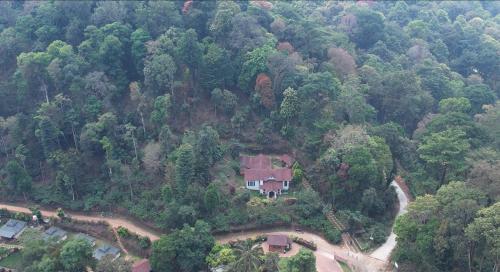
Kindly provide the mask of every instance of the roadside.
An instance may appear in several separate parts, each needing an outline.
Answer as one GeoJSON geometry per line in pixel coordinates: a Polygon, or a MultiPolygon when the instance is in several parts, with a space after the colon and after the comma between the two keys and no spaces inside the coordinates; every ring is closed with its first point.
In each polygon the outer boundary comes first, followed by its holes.
{"type": "MultiPolygon", "coordinates": [[[[119,217],[103,217],[87,215],[84,215],[76,213],[65,212],[66,216],[79,220],[86,221],[105,221],[113,228],[117,228],[121,226],[127,228],[129,231],[134,232],[139,235],[149,237],[151,241],[158,240],[161,235],[155,231],[139,225],[125,218],[119,217]]],[[[21,212],[31,214],[31,212],[28,208],[18,205],[0,204],[0,209],[6,209],[13,212],[21,212]]],[[[41,208],[40,210],[43,216],[57,217],[57,212],[54,210],[50,210],[41,208]]]]}
{"type": "MultiPolygon", "coordinates": [[[[397,242],[396,241],[396,235],[394,232],[394,224],[391,230],[391,233],[385,243],[379,247],[370,254],[371,257],[387,262],[389,261],[390,254],[395,247],[397,242]]],[[[394,181],[390,184],[395,188],[399,202],[399,209],[396,218],[402,214],[406,213],[406,209],[409,201],[407,194],[405,193],[400,185],[401,181],[399,182],[394,181]]]]}
{"type": "MultiPolygon", "coordinates": [[[[306,232],[301,233],[288,229],[274,229],[267,231],[250,231],[217,235],[216,240],[220,243],[226,243],[229,241],[238,239],[243,240],[265,234],[269,233],[291,235],[316,243],[317,249],[314,253],[316,257],[316,265],[318,272],[342,272],[342,269],[335,259],[335,256],[350,263],[358,271],[364,271],[368,272],[377,271],[386,271],[387,264],[391,253],[396,245],[396,237],[393,230],[385,243],[370,254],[365,254],[357,252],[353,252],[349,247],[333,245],[321,237],[315,234],[306,232]]],[[[87,215],[65,212],[69,217],[84,221],[105,221],[114,229],[122,226],[139,235],[149,237],[151,241],[158,240],[161,234],[144,226],[141,226],[125,218],[119,217],[108,217],[87,215]]],[[[409,201],[408,197],[397,182],[393,181],[390,185],[395,187],[399,202],[399,209],[397,216],[405,213],[409,201]]],[[[20,205],[0,204],[0,209],[5,209],[15,212],[32,213],[29,209],[20,205]]],[[[44,216],[57,217],[56,210],[40,209],[44,216]]]]}
{"type": "Polygon", "coordinates": [[[233,240],[243,240],[265,234],[281,234],[299,237],[309,241],[313,241],[317,245],[317,249],[314,253],[316,260],[316,267],[318,272],[341,272],[343,271],[335,259],[336,255],[348,261],[357,267],[361,271],[385,271],[386,263],[363,254],[355,253],[344,247],[331,244],[320,236],[307,232],[299,233],[295,231],[287,229],[274,229],[267,231],[254,231],[239,233],[233,233],[216,236],[216,240],[220,243],[226,243],[233,240]]]}

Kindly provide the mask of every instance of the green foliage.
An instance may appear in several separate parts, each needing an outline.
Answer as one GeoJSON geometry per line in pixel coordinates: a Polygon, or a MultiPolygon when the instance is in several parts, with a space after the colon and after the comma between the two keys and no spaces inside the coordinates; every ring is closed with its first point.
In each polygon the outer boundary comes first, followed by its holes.
{"type": "Polygon", "coordinates": [[[145,85],[149,90],[152,96],[161,95],[168,91],[172,93],[174,82],[174,76],[177,68],[175,63],[170,55],[166,54],[162,54],[153,56],[151,60],[146,61],[144,65],[144,81],[145,85]]]}
{"type": "Polygon", "coordinates": [[[208,90],[216,88],[224,87],[232,83],[233,75],[233,71],[229,54],[225,49],[221,48],[214,44],[209,44],[207,47],[206,52],[203,56],[200,71],[200,82],[201,86],[208,90]]]}
{"type": "Polygon", "coordinates": [[[191,69],[194,70],[198,67],[202,60],[202,47],[198,40],[198,35],[194,29],[189,29],[181,35],[178,41],[176,50],[176,54],[179,60],[186,65],[191,69]]]}
{"type": "Polygon", "coordinates": [[[221,109],[224,113],[229,114],[233,113],[237,105],[237,96],[233,93],[227,90],[222,90],[218,88],[214,88],[211,94],[211,99],[215,106],[215,110],[217,114],[217,109],[221,109]]]}
{"type": "Polygon", "coordinates": [[[188,144],[182,144],[177,151],[178,155],[177,156],[175,171],[176,175],[175,179],[178,192],[181,193],[186,191],[187,187],[191,182],[194,176],[194,160],[193,147],[188,144]]]}
{"type": "MultiPolygon", "coordinates": [[[[144,59],[146,56],[147,51],[146,44],[147,41],[152,40],[148,32],[141,28],[137,28],[134,32],[131,33],[131,53],[136,70],[139,75],[143,74],[144,66],[144,59]]],[[[170,69],[173,67],[169,67],[170,69]]]]}
{"type": "Polygon", "coordinates": [[[453,266],[470,267],[474,265],[474,256],[472,256],[472,263],[467,263],[467,261],[460,257],[460,252],[465,252],[470,249],[471,244],[468,243],[464,232],[469,224],[471,224],[477,211],[486,204],[484,194],[476,189],[467,187],[463,182],[452,182],[440,188],[435,196],[427,195],[417,198],[408,208],[408,213],[398,218],[395,227],[395,232],[398,236],[398,246],[395,253],[395,260],[403,264],[414,263],[420,260],[421,264],[416,271],[434,271],[446,269],[445,260],[453,266]]]}
{"type": "Polygon", "coordinates": [[[284,96],[280,109],[280,115],[286,120],[290,120],[296,116],[298,115],[300,108],[299,109],[300,104],[299,103],[297,91],[291,88],[288,88],[284,91],[283,96],[284,96]]]}
{"type": "Polygon", "coordinates": [[[459,98],[452,98],[444,99],[439,102],[439,109],[441,113],[453,112],[457,112],[468,113],[471,109],[471,105],[468,99],[466,98],[461,97],[459,98]]]}
{"type": "Polygon", "coordinates": [[[297,272],[301,271],[306,272],[315,272],[316,270],[316,266],[315,261],[316,259],[312,251],[305,249],[301,249],[296,255],[291,257],[288,261],[286,271],[291,272],[297,272]]]}
{"type": "Polygon", "coordinates": [[[382,34],[384,31],[384,25],[383,16],[379,13],[367,8],[361,8],[354,11],[354,15],[356,19],[356,25],[352,31],[352,38],[355,43],[361,48],[365,49],[370,47],[376,42],[382,38],[382,34]]]}
{"type": "Polygon", "coordinates": [[[117,232],[120,237],[126,238],[130,236],[130,234],[127,228],[120,226],[119,228],[118,226],[117,232]]]}
{"type": "MultiPolygon", "coordinates": [[[[383,242],[393,215],[395,192],[389,185],[393,175],[402,175],[415,195],[434,193],[451,180],[466,180],[469,187],[486,192],[489,206],[498,199],[498,153],[500,134],[498,103],[498,9],[494,2],[453,2],[341,3],[317,1],[273,1],[270,9],[267,2],[199,1],[97,2],[78,1],[0,2],[0,200],[29,201],[56,207],[89,210],[129,210],[132,215],[169,231],[202,218],[219,231],[247,224],[261,226],[297,222],[322,233],[331,241],[338,241],[339,234],[324,220],[322,201],[343,212],[348,228],[373,245],[383,242]],[[291,197],[297,203],[258,201],[242,189],[237,158],[240,150],[273,154],[290,153],[303,165],[294,168],[291,197]],[[302,177],[307,177],[317,194],[298,186],[302,177]]],[[[482,202],[452,186],[455,193],[465,198],[462,202],[446,197],[454,206],[439,203],[428,223],[406,219],[408,236],[419,235],[418,243],[405,238],[394,256],[403,271],[492,270],[495,262],[488,236],[480,235],[481,226],[471,232],[475,240],[463,237],[464,222],[487,220],[475,211],[488,207],[482,202]],[[456,208],[463,210],[464,217],[457,216],[456,208]]],[[[65,271],[60,255],[62,245],[44,249],[20,271],[65,271]]],[[[245,257],[236,270],[275,270],[276,258],[255,252],[245,257]]],[[[119,270],[124,266],[103,262],[97,270],[119,270]]],[[[207,270],[204,264],[191,267],[184,262],[181,269],[207,270]]],[[[209,248],[196,256],[202,263],[209,248]]],[[[235,263],[242,258],[234,249],[235,263]]],[[[443,190],[435,198],[443,197],[443,190]]]]}
{"type": "Polygon", "coordinates": [[[239,77],[238,82],[241,88],[248,91],[252,89],[252,84],[257,74],[262,73],[267,71],[267,58],[277,51],[274,48],[274,42],[275,41],[271,40],[261,47],[255,49],[245,54],[244,59],[239,77]]]}
{"type": "Polygon", "coordinates": [[[210,228],[208,224],[202,221],[197,221],[194,227],[186,225],[180,230],[178,230],[166,236],[162,236],[159,240],[154,242],[151,258],[150,257],[152,268],[156,271],[162,272],[165,271],[197,271],[206,267],[204,259],[214,246],[214,239],[210,233],[210,228]]]}
{"type": "Polygon", "coordinates": [[[7,185],[14,191],[18,194],[26,195],[31,191],[32,185],[32,179],[27,172],[18,162],[13,160],[8,162],[5,169],[6,173],[6,179],[7,185]]]}
{"type": "Polygon", "coordinates": [[[212,268],[218,267],[221,265],[227,265],[235,261],[236,257],[233,251],[229,246],[230,245],[223,245],[216,243],[206,258],[206,261],[210,267],[214,267],[212,268]]]}
{"type": "Polygon", "coordinates": [[[76,239],[68,242],[62,247],[60,255],[61,263],[65,270],[70,271],[80,271],[84,270],[87,266],[94,267],[94,259],[92,255],[93,250],[91,245],[87,241],[83,240],[76,239]]]}
{"type": "Polygon", "coordinates": [[[461,171],[464,164],[464,156],[470,147],[468,141],[464,138],[465,134],[463,131],[450,129],[442,132],[434,133],[424,138],[424,139],[418,149],[421,158],[436,169],[437,177],[443,182],[445,181],[447,172],[450,169],[454,171],[461,171]]]}

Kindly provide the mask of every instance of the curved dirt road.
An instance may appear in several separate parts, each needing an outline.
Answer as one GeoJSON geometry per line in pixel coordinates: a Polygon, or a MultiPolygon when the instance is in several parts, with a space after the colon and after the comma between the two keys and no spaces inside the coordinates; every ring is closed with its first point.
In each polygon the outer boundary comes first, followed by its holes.
{"type": "Polygon", "coordinates": [[[239,233],[234,233],[217,236],[216,240],[221,243],[226,243],[232,240],[238,240],[236,239],[244,240],[248,238],[253,238],[259,235],[266,234],[280,234],[296,236],[309,241],[313,241],[317,244],[317,249],[314,253],[316,258],[316,267],[318,272],[342,272],[342,269],[336,261],[334,256],[338,256],[346,260],[355,265],[359,269],[356,271],[385,271],[385,262],[378,260],[366,255],[353,253],[343,247],[331,244],[316,234],[306,232],[300,233],[287,229],[274,229],[276,230],[264,231],[254,231],[239,233]]]}
{"type": "MultiPolygon", "coordinates": [[[[78,220],[87,221],[106,221],[111,227],[116,228],[120,226],[124,227],[131,231],[143,236],[149,237],[153,241],[159,239],[160,234],[155,231],[148,228],[144,226],[140,226],[137,224],[125,218],[117,217],[101,217],[97,216],[85,215],[77,213],[73,213],[65,212],[66,215],[78,220]]],[[[0,204],[0,209],[6,209],[10,211],[15,212],[32,213],[28,208],[18,205],[0,204]]],[[[57,217],[57,213],[53,210],[41,209],[40,210],[43,216],[57,217]]]]}
{"type": "MultiPolygon", "coordinates": [[[[396,245],[396,236],[392,230],[386,242],[370,254],[354,253],[344,247],[333,245],[328,242],[319,236],[309,232],[299,233],[292,230],[284,229],[282,230],[260,231],[251,231],[240,233],[234,233],[216,236],[216,240],[221,243],[225,243],[231,240],[242,240],[264,234],[272,233],[289,235],[293,235],[310,241],[314,241],[317,245],[317,249],[314,253],[316,257],[316,264],[318,272],[340,272],[342,271],[334,256],[340,257],[355,266],[357,271],[367,272],[378,271],[384,271],[389,259],[390,254],[396,245]]],[[[137,224],[123,217],[107,217],[87,215],[66,212],[66,215],[79,220],[86,221],[106,221],[112,228],[124,227],[142,236],[148,237],[153,241],[158,240],[161,234],[145,226],[137,224]]],[[[390,185],[395,187],[399,202],[399,209],[397,216],[406,212],[406,208],[408,204],[408,198],[397,183],[394,180],[390,185]]],[[[0,209],[5,209],[15,212],[32,213],[29,209],[20,205],[0,204],[0,209]]],[[[48,216],[57,217],[56,210],[39,209],[44,216],[48,216]]]]}
{"type": "MultiPolygon", "coordinates": [[[[395,248],[396,244],[396,236],[393,230],[394,226],[393,225],[390,235],[385,243],[371,253],[370,256],[377,259],[387,262],[393,249],[395,248]]],[[[396,191],[399,202],[399,210],[396,217],[402,214],[406,213],[406,208],[408,204],[408,199],[406,195],[398,184],[394,180],[391,184],[391,186],[394,186],[396,191]]]]}

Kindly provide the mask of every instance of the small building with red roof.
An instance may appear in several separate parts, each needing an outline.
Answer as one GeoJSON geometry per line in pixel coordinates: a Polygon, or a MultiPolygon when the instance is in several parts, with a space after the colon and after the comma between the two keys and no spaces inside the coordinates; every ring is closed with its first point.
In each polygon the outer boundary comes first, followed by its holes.
{"type": "Polygon", "coordinates": [[[148,259],[143,259],[136,262],[132,265],[132,272],[150,272],[152,271],[150,263],[148,259]]]}
{"type": "Polygon", "coordinates": [[[279,234],[276,234],[272,235],[268,235],[267,238],[268,250],[271,252],[284,252],[290,249],[291,249],[292,244],[292,240],[286,235],[279,234]]]}

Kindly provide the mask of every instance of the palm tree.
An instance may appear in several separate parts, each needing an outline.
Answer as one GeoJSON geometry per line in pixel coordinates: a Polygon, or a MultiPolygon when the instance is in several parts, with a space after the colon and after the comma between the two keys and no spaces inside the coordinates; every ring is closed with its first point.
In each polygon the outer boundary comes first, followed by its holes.
{"type": "Polygon", "coordinates": [[[255,246],[249,241],[244,241],[246,242],[239,243],[234,247],[234,251],[238,257],[236,261],[229,265],[227,272],[258,272],[262,261],[263,252],[261,246],[255,246]]]}
{"type": "Polygon", "coordinates": [[[279,257],[278,253],[268,253],[265,255],[265,259],[263,265],[262,263],[261,271],[264,272],[272,272],[279,271],[279,257]]]}

